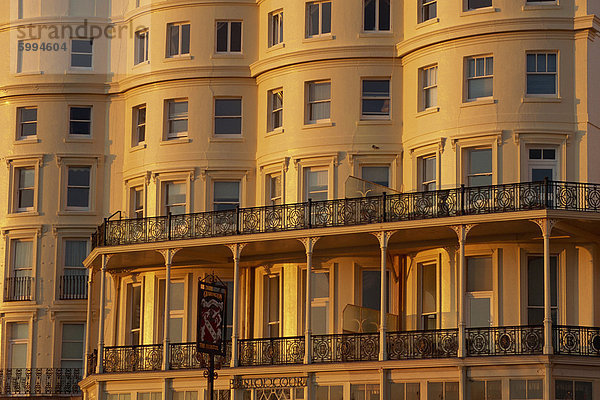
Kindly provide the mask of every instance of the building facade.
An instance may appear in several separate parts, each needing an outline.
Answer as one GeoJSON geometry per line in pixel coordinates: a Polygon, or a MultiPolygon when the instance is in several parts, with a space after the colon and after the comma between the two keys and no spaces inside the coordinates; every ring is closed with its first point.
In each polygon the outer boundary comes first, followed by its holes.
{"type": "Polygon", "coordinates": [[[207,398],[206,359],[196,353],[197,282],[214,273],[228,286],[227,356],[221,357],[215,386],[219,399],[251,400],[472,399],[600,399],[600,235],[600,170],[594,156],[600,146],[599,84],[594,75],[599,57],[600,4],[592,0],[419,0],[258,0],[11,0],[0,4],[0,44],[11,51],[0,63],[0,114],[7,142],[2,154],[8,167],[1,175],[7,190],[1,214],[4,252],[3,297],[0,306],[0,396],[36,395],[75,396],[99,400],[194,400],[207,398]]]}

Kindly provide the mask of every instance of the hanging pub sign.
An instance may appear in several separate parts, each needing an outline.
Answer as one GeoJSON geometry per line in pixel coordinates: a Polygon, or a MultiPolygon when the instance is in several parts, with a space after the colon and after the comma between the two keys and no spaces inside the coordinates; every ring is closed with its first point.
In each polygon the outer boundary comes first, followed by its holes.
{"type": "Polygon", "coordinates": [[[225,328],[227,297],[227,287],[219,278],[214,275],[210,275],[198,282],[197,352],[225,356],[225,328]]]}

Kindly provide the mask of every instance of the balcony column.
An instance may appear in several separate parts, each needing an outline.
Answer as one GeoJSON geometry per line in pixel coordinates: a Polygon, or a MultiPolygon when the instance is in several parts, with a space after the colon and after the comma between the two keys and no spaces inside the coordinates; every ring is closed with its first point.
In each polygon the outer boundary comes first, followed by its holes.
{"type": "Polygon", "coordinates": [[[239,307],[240,301],[239,297],[240,289],[240,276],[239,265],[241,253],[246,244],[244,243],[237,243],[235,244],[227,245],[233,254],[234,274],[233,296],[232,325],[231,359],[230,364],[231,367],[237,367],[239,364],[238,343],[239,335],[239,307]]]}
{"type": "Polygon", "coordinates": [[[85,352],[84,372],[83,377],[94,372],[88,370],[88,361],[87,357],[91,350],[90,348],[91,342],[91,333],[92,309],[92,297],[93,275],[93,268],[88,271],[87,290],[87,304],[86,319],[86,323],[85,352]]]}
{"type": "Polygon", "coordinates": [[[387,291],[387,249],[389,238],[397,231],[380,231],[380,232],[371,233],[378,239],[380,247],[380,259],[381,275],[380,279],[381,283],[380,290],[380,339],[379,360],[383,361],[387,359],[386,349],[387,319],[386,317],[388,312],[387,291]]]}
{"type": "Polygon", "coordinates": [[[466,330],[465,301],[466,279],[466,268],[465,245],[467,234],[474,225],[458,225],[450,227],[454,230],[458,237],[459,245],[459,286],[458,309],[458,357],[462,358],[466,356],[466,330]]]}
{"type": "Polygon", "coordinates": [[[304,364],[311,364],[311,286],[312,257],[314,246],[319,239],[319,237],[309,237],[305,238],[299,239],[303,244],[305,248],[307,260],[306,265],[306,281],[305,314],[305,349],[304,364]]]}
{"type": "Polygon", "coordinates": [[[155,250],[163,256],[165,263],[165,280],[164,307],[163,339],[163,352],[162,369],[165,370],[169,369],[169,345],[170,341],[169,334],[170,312],[170,280],[172,261],[175,253],[181,249],[166,249],[162,250],[155,250]]]}
{"type": "MultiPolygon", "coordinates": [[[[101,259],[102,266],[101,267],[100,295],[100,307],[99,322],[98,345],[98,352],[97,373],[99,374],[103,372],[103,366],[104,334],[105,303],[106,285],[106,269],[109,261],[112,255],[106,254],[102,254],[101,259]]],[[[88,292],[88,298],[91,297],[88,292]]]]}
{"type": "Polygon", "coordinates": [[[544,331],[544,341],[543,354],[548,355],[553,354],[552,331],[551,295],[551,287],[550,248],[550,235],[553,227],[556,221],[550,219],[545,218],[533,220],[541,229],[543,238],[543,250],[544,272],[544,317],[543,321],[544,331]]]}

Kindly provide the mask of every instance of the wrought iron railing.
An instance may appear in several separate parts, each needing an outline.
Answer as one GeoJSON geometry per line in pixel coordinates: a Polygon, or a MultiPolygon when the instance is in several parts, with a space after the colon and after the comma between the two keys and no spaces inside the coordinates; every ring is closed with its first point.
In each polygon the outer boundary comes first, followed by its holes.
{"type": "Polygon", "coordinates": [[[119,372],[148,371],[161,370],[162,366],[163,352],[163,348],[161,344],[154,344],[150,345],[120,346],[105,347],[102,362],[103,372],[119,372]]]}
{"type": "MultiPolygon", "coordinates": [[[[187,343],[171,343],[169,346],[169,369],[193,369],[206,368],[209,362],[207,354],[197,352],[197,345],[194,341],[187,343]]],[[[225,367],[229,367],[231,359],[231,341],[226,341],[226,353],[225,357],[219,356],[215,357],[215,363],[218,368],[225,367]]]]}
{"type": "Polygon", "coordinates": [[[95,348],[92,352],[87,354],[87,360],[86,358],[87,364],[87,375],[90,375],[96,373],[96,371],[98,360],[98,352],[95,348]]]}
{"type": "Polygon", "coordinates": [[[387,349],[388,359],[393,360],[416,359],[444,358],[457,356],[458,342],[458,329],[441,329],[437,330],[412,331],[392,332],[387,333],[387,349]]]}
{"type": "Polygon", "coordinates": [[[60,276],[59,291],[59,298],[62,300],[66,300],[87,299],[87,275],[64,275],[60,276]]]}
{"type": "Polygon", "coordinates": [[[245,366],[269,365],[290,364],[302,364],[304,360],[304,352],[305,341],[303,336],[295,337],[268,338],[254,339],[242,339],[238,341],[239,366],[245,366]]]}
{"type": "Polygon", "coordinates": [[[301,229],[355,225],[469,215],[520,211],[536,209],[547,209],[600,212],[600,184],[542,181],[475,187],[464,187],[424,192],[404,193],[361,198],[341,199],[238,209],[232,210],[152,217],[133,219],[106,220],[92,237],[93,246],[109,246],[234,235],[296,230],[301,229]]]}
{"type": "Polygon", "coordinates": [[[5,279],[5,288],[4,301],[27,301],[33,299],[34,285],[34,277],[9,277],[5,279]]]}
{"type": "Polygon", "coordinates": [[[30,396],[61,395],[81,395],[81,391],[78,384],[82,377],[82,369],[45,368],[16,368],[10,369],[0,370],[0,397],[4,395],[15,396],[15,395],[30,396]]]}
{"type": "Polygon", "coordinates": [[[571,326],[557,325],[553,327],[553,338],[554,354],[560,354],[590,356],[600,356],[600,328],[596,327],[589,327],[571,326]]]}
{"type": "Polygon", "coordinates": [[[379,354],[379,333],[352,333],[347,334],[313,335],[311,338],[311,359],[313,363],[334,362],[369,361],[374,361],[378,360],[379,354]]]}
{"type": "Polygon", "coordinates": [[[544,342],[544,334],[542,326],[504,326],[500,327],[466,328],[467,355],[474,356],[509,355],[538,354],[542,354],[544,342]]]}

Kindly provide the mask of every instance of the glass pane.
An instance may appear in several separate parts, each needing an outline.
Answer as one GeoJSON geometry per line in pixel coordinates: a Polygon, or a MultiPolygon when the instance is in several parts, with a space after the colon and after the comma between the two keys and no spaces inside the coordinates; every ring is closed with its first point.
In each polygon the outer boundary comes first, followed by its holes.
{"type": "Polygon", "coordinates": [[[467,257],[467,291],[471,292],[478,291],[489,291],[493,290],[492,265],[492,261],[491,257],[467,257]]]}
{"type": "MultiPolygon", "coordinates": [[[[131,323],[131,329],[140,329],[141,305],[141,286],[137,285],[131,287],[131,314],[132,318],[131,323]]],[[[139,344],[135,342],[131,344],[139,344]]]]}
{"type": "Polygon", "coordinates": [[[10,357],[11,355],[11,359],[10,368],[25,368],[27,365],[27,343],[20,343],[18,344],[11,344],[11,349],[10,347],[11,352],[10,357]]]}
{"type": "Polygon", "coordinates": [[[407,383],[406,386],[406,400],[420,400],[420,384],[418,383],[407,383]]]}
{"type": "Polygon", "coordinates": [[[362,179],[379,184],[383,186],[389,186],[389,167],[362,167],[362,179]]]}
{"type": "Polygon", "coordinates": [[[12,340],[23,340],[28,338],[29,334],[29,327],[27,323],[11,323],[10,338],[12,340]]]}
{"type": "Polygon", "coordinates": [[[215,116],[241,116],[241,105],[242,107],[241,99],[215,99],[215,116]]]}
{"type": "Polygon", "coordinates": [[[320,32],[324,34],[332,32],[331,31],[331,2],[324,2],[326,3],[322,3],[322,32],[320,32]]]}
{"type": "Polygon", "coordinates": [[[314,121],[322,120],[330,118],[330,102],[325,102],[321,103],[312,104],[310,108],[310,113],[309,120],[314,121]]]}
{"type": "Polygon", "coordinates": [[[66,359],[74,359],[78,360],[83,359],[83,352],[84,346],[83,341],[79,342],[70,342],[66,343],[63,341],[62,349],[61,354],[61,358],[66,359]]]}
{"type": "Polygon", "coordinates": [[[316,101],[329,100],[331,93],[331,86],[330,82],[325,82],[321,83],[313,83],[309,84],[309,101],[316,101]]]}
{"type": "Polygon", "coordinates": [[[386,31],[390,29],[390,0],[379,0],[379,30],[386,31]]]}
{"type": "Polygon", "coordinates": [[[470,399],[473,400],[486,400],[485,393],[485,381],[471,381],[469,386],[470,392],[470,399]]]}
{"type": "Polygon", "coordinates": [[[309,3],[307,6],[308,28],[308,36],[313,36],[319,34],[319,4],[309,3]]]}
{"type": "Polygon", "coordinates": [[[469,151],[469,174],[492,173],[492,153],[491,149],[474,149],[469,151]]]}
{"type": "Polygon", "coordinates": [[[529,152],[529,159],[542,159],[542,149],[530,149],[529,152]]]}
{"type": "Polygon", "coordinates": [[[556,94],[556,74],[546,74],[542,75],[538,74],[527,74],[527,94],[556,94]]]}
{"type": "Polygon", "coordinates": [[[471,187],[480,186],[488,186],[492,184],[492,176],[490,175],[486,175],[482,176],[478,176],[470,177],[468,182],[468,186],[473,186],[471,187]]]}
{"type": "MultiPolygon", "coordinates": [[[[20,241],[15,241],[15,245],[14,249],[15,253],[14,260],[14,269],[32,269],[32,247],[33,243],[30,241],[20,241]]],[[[19,323],[15,325],[20,325],[19,323]]]]}
{"type": "Polygon", "coordinates": [[[178,120],[174,120],[169,122],[169,133],[172,134],[182,133],[187,132],[188,128],[188,120],[186,119],[182,119],[178,120]]]}
{"type": "Polygon", "coordinates": [[[375,30],[376,6],[376,0],[364,0],[364,30],[367,31],[375,30]]]}
{"type": "Polygon", "coordinates": [[[67,191],[67,207],[88,207],[89,203],[90,190],[82,188],[69,188],[67,191]]]}
{"type": "Polygon", "coordinates": [[[320,191],[325,192],[328,190],[328,171],[308,171],[308,190],[309,194],[320,191]]]}
{"type": "Polygon", "coordinates": [[[329,298],[329,272],[324,273],[315,273],[311,274],[312,282],[312,286],[311,290],[312,294],[312,298],[329,298]]]}
{"type": "Polygon", "coordinates": [[[242,121],[241,117],[230,117],[226,118],[215,118],[215,134],[241,134],[242,126],[242,121]]]}
{"type": "Polygon", "coordinates": [[[437,167],[436,162],[436,157],[428,157],[423,160],[424,169],[423,167],[423,178],[424,182],[428,182],[433,181],[436,179],[436,171],[437,167]]]}
{"type": "Polygon", "coordinates": [[[29,188],[34,187],[35,175],[35,170],[31,168],[23,168],[19,169],[19,188],[29,188]]]}
{"type": "Polygon", "coordinates": [[[536,182],[537,181],[542,181],[546,179],[551,180],[553,179],[553,169],[549,168],[545,169],[536,168],[532,168],[532,181],[536,182]]]}
{"type": "Polygon", "coordinates": [[[37,131],[37,124],[36,122],[32,122],[30,123],[23,123],[21,126],[21,136],[27,136],[36,135],[37,131]]]}
{"type": "Polygon", "coordinates": [[[87,120],[87,121],[91,120],[91,108],[89,107],[71,107],[70,110],[70,120],[87,120]]]}
{"type": "Polygon", "coordinates": [[[239,202],[239,182],[214,182],[214,202],[239,202]]]}
{"type": "Polygon", "coordinates": [[[575,382],[575,400],[592,400],[592,383],[590,382],[575,382]]]}
{"type": "Polygon", "coordinates": [[[501,400],[502,398],[502,386],[501,381],[487,381],[486,388],[487,400],[501,400]]]}
{"type": "Polygon", "coordinates": [[[534,54],[527,54],[527,72],[536,72],[536,55],[534,54]]]}
{"type": "Polygon", "coordinates": [[[441,382],[428,382],[427,385],[427,400],[438,400],[443,399],[443,383],[441,382]]]}
{"type": "Polygon", "coordinates": [[[241,50],[241,37],[242,33],[241,29],[242,23],[240,22],[231,22],[231,42],[230,51],[233,52],[240,52],[241,50]]]}
{"type": "Polygon", "coordinates": [[[311,319],[311,328],[314,334],[318,335],[323,334],[328,334],[328,315],[327,311],[328,307],[324,306],[312,306],[311,319]]]}
{"type": "Polygon", "coordinates": [[[166,185],[166,195],[167,205],[184,204],[186,203],[186,183],[170,183],[166,185]]]}
{"type": "Polygon", "coordinates": [[[180,26],[176,25],[174,26],[170,26],[169,33],[169,55],[174,55],[179,54],[179,27],[180,26]]]}
{"type": "Polygon", "coordinates": [[[522,400],[527,399],[527,394],[526,390],[527,390],[526,380],[516,380],[510,379],[510,400],[522,400]]]}
{"type": "Polygon", "coordinates": [[[273,277],[268,277],[269,303],[269,322],[279,321],[279,279],[278,275],[273,277]]]}
{"type": "Polygon", "coordinates": [[[556,157],[556,150],[554,149],[543,149],[543,159],[550,160],[554,160],[556,157]]]}
{"type": "Polygon", "coordinates": [[[77,53],[92,53],[93,41],[91,40],[72,40],[72,52],[77,53]]]}
{"type": "Polygon", "coordinates": [[[182,34],[181,43],[181,54],[189,54],[190,50],[190,25],[186,24],[181,26],[181,36],[182,34]]]}
{"type": "Polygon", "coordinates": [[[33,207],[34,203],[34,190],[32,189],[21,189],[19,192],[18,204],[18,208],[29,208],[33,207]]]}
{"type": "Polygon", "coordinates": [[[458,382],[447,382],[444,384],[445,388],[445,395],[444,400],[458,400],[458,394],[459,390],[458,389],[459,387],[458,382]]]}
{"type": "Polygon", "coordinates": [[[425,108],[428,108],[433,107],[437,105],[437,87],[431,87],[433,88],[426,89],[424,94],[425,98],[425,108]]]}
{"type": "Polygon", "coordinates": [[[575,400],[573,393],[573,382],[571,381],[555,380],[555,396],[556,400],[575,400]]]}
{"type": "Polygon", "coordinates": [[[171,282],[170,286],[170,306],[171,310],[184,310],[185,288],[185,282],[171,282]]]}
{"type": "Polygon", "coordinates": [[[404,400],[404,384],[402,383],[390,383],[390,394],[392,399],[397,400],[404,400]]]}
{"type": "Polygon", "coordinates": [[[381,302],[381,279],[380,272],[376,270],[362,270],[362,306],[368,308],[376,310],[380,310],[381,302]]]}
{"type": "Polygon", "coordinates": [[[169,327],[169,336],[171,343],[182,343],[183,341],[182,337],[183,337],[183,318],[170,318],[169,327]]]}
{"type": "Polygon", "coordinates": [[[493,78],[480,78],[478,79],[472,79],[468,81],[468,98],[472,99],[484,97],[489,97],[493,95],[493,78]]]}
{"type": "Polygon", "coordinates": [[[186,101],[170,101],[169,104],[169,118],[171,119],[177,117],[187,117],[188,113],[188,102],[186,101]]]}
{"type": "Polygon", "coordinates": [[[21,122],[26,122],[37,121],[37,108],[22,108],[21,110],[20,108],[21,116],[21,122]]]}
{"type": "Polygon", "coordinates": [[[527,383],[527,398],[530,399],[542,399],[543,397],[543,380],[539,379],[541,380],[528,380],[527,383]]]}
{"type": "Polygon", "coordinates": [[[469,302],[470,327],[489,327],[491,323],[490,308],[491,303],[490,298],[471,298],[469,302]]]}
{"type": "Polygon", "coordinates": [[[80,54],[72,54],[71,57],[71,66],[76,67],[91,67],[92,65],[92,55],[80,54]]]}
{"type": "Polygon", "coordinates": [[[228,23],[226,22],[217,22],[217,51],[220,52],[226,52],[227,50],[228,36],[228,23]]]}
{"type": "Polygon", "coordinates": [[[469,9],[475,9],[485,7],[490,7],[492,4],[492,0],[469,0],[469,9]]]}
{"type": "Polygon", "coordinates": [[[351,400],[368,400],[366,397],[365,390],[365,386],[363,385],[351,385],[351,397],[350,395],[351,400]]]}
{"type": "Polygon", "coordinates": [[[91,126],[90,122],[70,122],[70,128],[69,133],[72,135],[90,135],[91,133],[91,126]]]}
{"type": "Polygon", "coordinates": [[[63,324],[63,341],[81,341],[83,344],[85,328],[83,324],[63,324]]]}
{"type": "Polygon", "coordinates": [[[68,186],[89,186],[90,178],[90,167],[69,167],[68,172],[68,186]]]}
{"type": "Polygon", "coordinates": [[[555,54],[548,54],[547,57],[547,72],[556,72],[557,70],[557,55],[555,54]]]}
{"type": "Polygon", "coordinates": [[[427,265],[422,265],[422,313],[430,313],[435,312],[437,308],[436,301],[436,270],[437,266],[435,264],[431,264],[427,265]]]}

